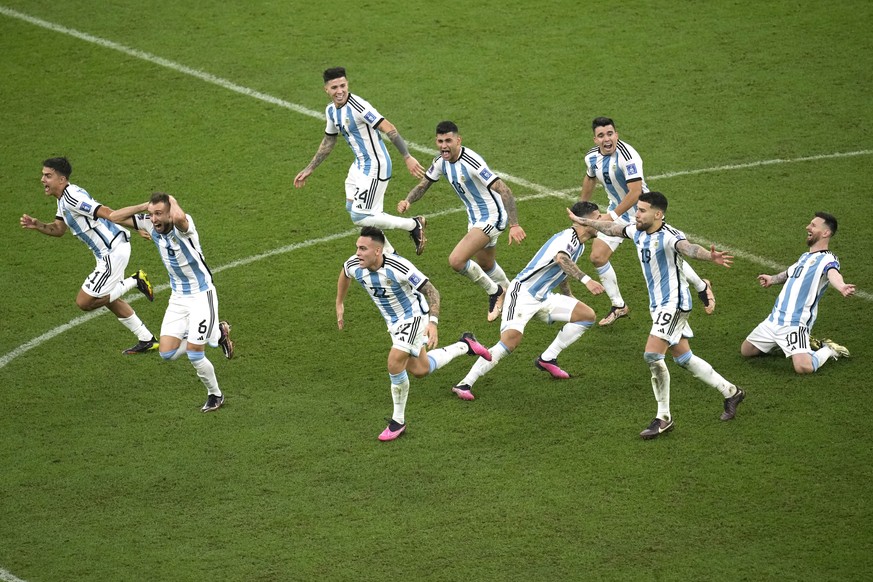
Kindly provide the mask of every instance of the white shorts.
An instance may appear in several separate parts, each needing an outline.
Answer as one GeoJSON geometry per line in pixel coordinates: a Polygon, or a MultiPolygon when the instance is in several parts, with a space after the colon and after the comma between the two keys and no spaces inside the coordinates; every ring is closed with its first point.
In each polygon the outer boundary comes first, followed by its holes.
{"type": "Polygon", "coordinates": [[[693,337],[693,333],[688,322],[690,311],[684,311],[668,308],[662,308],[655,311],[651,312],[653,323],[652,327],[650,331],[650,335],[663,339],[671,346],[677,345],[682,338],[689,338],[693,337]]]}
{"type": "Polygon", "coordinates": [[[161,336],[172,336],[180,339],[187,338],[188,344],[202,345],[207,343],[213,347],[217,347],[220,336],[217,292],[213,289],[190,295],[184,295],[180,293],[172,293],[161,327],[161,336]]]}
{"type": "Polygon", "coordinates": [[[503,231],[493,222],[480,221],[475,223],[468,223],[468,232],[475,228],[482,230],[490,239],[488,244],[486,244],[484,248],[493,248],[497,243],[499,236],[503,231]]]}
{"type": "Polygon", "coordinates": [[[101,259],[97,259],[95,268],[82,284],[81,288],[87,294],[93,297],[103,297],[109,295],[116,285],[125,278],[124,273],[128,264],[131,252],[131,246],[129,242],[124,242],[111,249],[109,254],[101,259]]]}
{"type": "Polygon", "coordinates": [[[787,358],[797,354],[807,354],[812,351],[809,344],[810,329],[803,326],[780,326],[768,320],[762,321],[745,339],[764,353],[773,352],[778,345],[787,358]]]}
{"type": "Polygon", "coordinates": [[[502,311],[501,332],[510,329],[523,333],[527,323],[534,317],[547,323],[570,321],[572,313],[579,301],[572,297],[555,293],[549,293],[544,300],[540,300],[530,294],[518,280],[513,280],[510,284],[502,311]]]}
{"type": "Polygon", "coordinates": [[[401,320],[389,327],[388,331],[392,338],[392,348],[408,353],[413,357],[418,357],[422,348],[427,345],[428,339],[426,334],[429,318],[427,315],[420,316],[401,320]]]}
{"type": "Polygon", "coordinates": [[[352,165],[348,173],[345,183],[346,197],[347,201],[351,201],[351,208],[350,212],[369,215],[383,213],[384,195],[389,183],[388,179],[383,180],[368,176],[359,170],[356,166],[352,165]]]}
{"type": "MultiPolygon", "coordinates": [[[[608,245],[613,253],[617,248],[624,240],[628,240],[623,236],[609,236],[602,233],[598,233],[597,238],[608,245]]],[[[617,224],[621,224],[628,227],[631,223],[626,222],[623,220],[613,221],[617,224]]]]}

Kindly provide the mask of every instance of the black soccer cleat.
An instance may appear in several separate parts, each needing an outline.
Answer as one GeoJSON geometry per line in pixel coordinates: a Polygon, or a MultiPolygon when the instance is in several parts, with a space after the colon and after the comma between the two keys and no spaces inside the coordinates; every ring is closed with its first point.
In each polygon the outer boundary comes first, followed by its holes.
{"type": "Polygon", "coordinates": [[[135,345],[123,351],[123,354],[128,355],[138,354],[143,353],[157,349],[159,345],[157,338],[152,337],[150,340],[140,341],[135,345]]]}

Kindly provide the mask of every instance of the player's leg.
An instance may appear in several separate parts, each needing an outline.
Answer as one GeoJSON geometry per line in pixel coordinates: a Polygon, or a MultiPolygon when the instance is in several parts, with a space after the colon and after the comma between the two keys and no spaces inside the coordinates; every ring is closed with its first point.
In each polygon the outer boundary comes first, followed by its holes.
{"type": "MultiPolygon", "coordinates": [[[[420,255],[425,243],[424,230],[426,222],[423,216],[414,218],[394,216],[383,211],[384,195],[390,180],[380,180],[361,175],[354,179],[354,192],[351,196],[352,202],[350,213],[353,223],[359,226],[371,226],[384,230],[395,229],[408,231],[416,246],[416,253],[420,255]]],[[[394,253],[394,249],[392,245],[386,244],[386,252],[394,253]]]]}
{"type": "Polygon", "coordinates": [[[207,356],[205,350],[207,344],[216,346],[219,335],[218,305],[217,294],[213,289],[187,297],[182,300],[189,308],[187,323],[187,340],[186,353],[199,378],[207,390],[207,400],[201,408],[202,413],[216,410],[224,404],[225,398],[220,388],[215,372],[214,366],[207,356]]]}
{"type": "Polygon", "coordinates": [[[407,342],[403,342],[398,346],[397,337],[392,333],[395,342],[389,352],[387,365],[391,384],[390,389],[393,406],[392,416],[388,421],[388,425],[378,436],[379,441],[390,441],[399,437],[406,430],[405,411],[410,385],[406,368],[410,357],[409,349],[415,349],[407,342]]]}
{"type": "Polygon", "coordinates": [[[797,331],[798,343],[806,347],[807,351],[800,349],[790,354],[795,371],[799,374],[807,374],[815,372],[828,361],[850,356],[848,349],[828,339],[820,340],[813,340],[809,337],[810,331],[807,327],[799,327],[797,331]]]}
{"type": "Polygon", "coordinates": [[[537,359],[535,363],[538,368],[548,372],[556,379],[566,379],[571,376],[558,366],[557,359],[560,353],[580,338],[594,323],[595,313],[589,306],[573,298],[557,294],[550,294],[547,298],[549,309],[549,322],[566,322],[551,344],[537,359]]]}
{"type": "Polygon", "coordinates": [[[683,272],[688,282],[695,291],[703,304],[705,313],[709,314],[713,313],[716,305],[714,295],[710,281],[700,277],[692,267],[688,261],[683,262],[683,272]]]}
{"type": "Polygon", "coordinates": [[[612,304],[610,311],[598,324],[602,326],[611,325],[620,318],[626,316],[629,311],[619,289],[616,274],[611,264],[610,259],[614,251],[623,240],[619,237],[609,237],[601,233],[591,241],[591,250],[590,259],[597,271],[600,280],[612,304]]]}
{"type": "Polygon", "coordinates": [[[656,415],[647,428],[639,434],[644,439],[652,439],[657,437],[661,434],[672,430],[674,425],[670,410],[670,374],[665,362],[665,356],[668,344],[665,339],[649,334],[644,353],[644,358],[651,372],[651,382],[653,391],[657,404],[657,411],[656,415]]]}

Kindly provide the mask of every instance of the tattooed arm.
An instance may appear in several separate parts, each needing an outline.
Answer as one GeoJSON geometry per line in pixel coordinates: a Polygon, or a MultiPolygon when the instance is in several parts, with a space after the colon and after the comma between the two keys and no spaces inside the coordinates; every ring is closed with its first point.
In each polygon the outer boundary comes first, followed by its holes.
{"type": "Polygon", "coordinates": [[[440,295],[437,289],[428,281],[418,289],[425,295],[428,302],[430,310],[430,320],[427,331],[428,339],[428,349],[433,349],[437,347],[438,343],[438,333],[437,326],[440,309],[440,295]]]}
{"type": "Polygon", "coordinates": [[[568,276],[580,281],[584,284],[593,295],[597,295],[603,293],[604,289],[600,283],[592,279],[583,272],[579,268],[569,255],[563,252],[558,252],[555,257],[555,261],[568,276]]]}
{"type": "Polygon", "coordinates": [[[713,262],[729,268],[732,264],[733,256],[723,251],[716,251],[714,245],[708,250],[697,244],[684,240],[680,240],[676,245],[676,250],[686,257],[713,262]]]}
{"type": "Polygon", "coordinates": [[[424,176],[420,181],[407,195],[405,199],[398,202],[397,207],[398,212],[402,214],[406,212],[412,204],[422,198],[425,193],[434,182],[424,176]]]}
{"type": "Polygon", "coordinates": [[[383,132],[397,149],[399,153],[403,156],[407,167],[410,173],[417,178],[423,178],[425,171],[421,164],[409,152],[406,142],[400,135],[395,126],[386,119],[383,119],[379,124],[377,129],[383,132]]]}
{"type": "Polygon", "coordinates": [[[626,225],[624,225],[610,221],[597,221],[585,218],[581,218],[575,215],[568,209],[567,210],[570,220],[579,225],[591,227],[608,236],[622,236],[626,225]]]}
{"type": "Polygon", "coordinates": [[[502,179],[498,179],[491,185],[491,189],[495,191],[500,195],[507,213],[509,224],[509,244],[516,242],[520,243],[527,237],[524,229],[520,226],[517,211],[516,202],[510,189],[502,179]]]}
{"type": "Polygon", "coordinates": [[[308,165],[298,173],[294,180],[294,186],[301,189],[305,184],[306,180],[312,173],[316,167],[322,163],[331,152],[337,143],[337,134],[325,134],[325,135],[315,155],[308,165]]]}

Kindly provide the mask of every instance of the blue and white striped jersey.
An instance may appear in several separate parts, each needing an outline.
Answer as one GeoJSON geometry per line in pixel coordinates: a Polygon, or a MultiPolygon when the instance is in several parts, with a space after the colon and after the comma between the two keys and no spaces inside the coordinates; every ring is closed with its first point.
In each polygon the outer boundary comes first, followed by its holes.
{"type": "MultiPolygon", "coordinates": [[[[597,178],[606,190],[609,200],[608,210],[614,210],[629,192],[628,184],[635,181],[642,180],[642,192],[649,191],[643,175],[643,162],[637,151],[630,145],[618,139],[615,152],[609,156],[602,155],[597,147],[590,149],[585,155],[586,173],[589,178],[597,178]]],[[[622,215],[624,221],[633,224],[635,220],[636,205],[622,215]]]]}
{"type": "Polygon", "coordinates": [[[206,263],[203,255],[198,232],[191,216],[186,214],[189,225],[188,232],[181,232],[177,227],[165,235],[157,232],[147,215],[143,214],[133,215],[134,224],[137,229],[148,232],[156,246],[169,275],[172,292],[184,295],[191,295],[206,291],[215,289],[211,272],[206,263]]]}
{"type": "Polygon", "coordinates": [[[686,239],[685,234],[665,223],[658,230],[651,234],[637,230],[635,225],[628,225],[623,232],[624,236],[632,240],[635,244],[650,298],[650,310],[655,311],[659,308],[666,308],[683,311],[690,311],[692,307],[691,297],[686,278],[683,272],[684,257],[676,248],[677,243],[686,239]]]}
{"type": "Polygon", "coordinates": [[[64,190],[57,202],[57,209],[56,218],[64,221],[71,233],[88,246],[98,260],[104,258],[116,244],[121,244],[129,242],[129,231],[122,227],[108,220],[96,217],[97,211],[102,205],[92,198],[89,193],[77,185],[69,184],[64,190]]]}
{"type": "Polygon", "coordinates": [[[496,224],[499,230],[506,229],[508,217],[500,194],[490,188],[499,178],[488,166],[482,157],[469,148],[462,147],[458,161],[451,163],[437,156],[425,174],[430,181],[437,182],[444,174],[468,210],[468,223],[486,222],[496,224]]]}
{"type": "Polygon", "coordinates": [[[775,303],[768,320],[780,326],[804,326],[811,329],[816,319],[820,300],[829,284],[827,273],[831,269],[840,270],[839,260],[832,252],[825,250],[814,252],[806,252],[791,266],[787,269],[788,277],[775,303]]]}
{"type": "Polygon", "coordinates": [[[565,252],[575,263],[584,251],[584,244],[580,242],[574,229],[568,228],[552,236],[541,248],[521,272],[515,278],[522,283],[522,287],[538,300],[544,300],[550,291],[565,280],[567,275],[555,260],[556,255],[560,252],[565,252]]]}
{"type": "Polygon", "coordinates": [[[339,109],[332,103],[327,106],[325,113],[327,122],[325,132],[329,135],[342,134],[356,157],[354,164],[368,177],[386,180],[392,177],[392,162],[380,133],[375,127],[385,118],[363,98],[349,93],[348,101],[339,109]]]}
{"type": "Polygon", "coordinates": [[[373,300],[389,327],[401,320],[423,315],[429,313],[429,306],[421,288],[428,280],[410,261],[396,254],[385,255],[382,267],[374,271],[359,266],[359,259],[355,256],[350,257],[344,264],[343,269],[346,276],[356,280],[373,300]]]}

